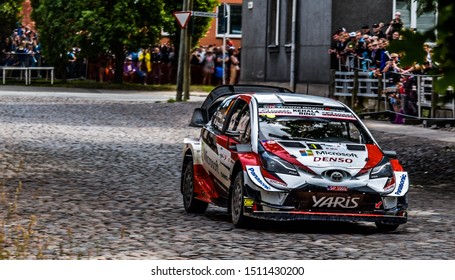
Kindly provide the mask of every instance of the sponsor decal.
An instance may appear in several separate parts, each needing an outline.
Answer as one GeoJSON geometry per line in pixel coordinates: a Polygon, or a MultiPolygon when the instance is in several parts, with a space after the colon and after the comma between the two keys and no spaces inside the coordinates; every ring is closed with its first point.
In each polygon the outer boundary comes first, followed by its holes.
{"type": "Polygon", "coordinates": [[[266,184],[265,183],[256,173],[255,169],[252,167],[251,167],[247,169],[252,178],[254,178],[255,182],[261,186],[266,189],[270,189],[270,187],[266,184]]]}
{"type": "Polygon", "coordinates": [[[383,202],[381,201],[379,201],[379,202],[375,204],[375,209],[380,209],[381,205],[382,207],[383,202]]]}
{"type": "Polygon", "coordinates": [[[400,178],[400,180],[396,193],[395,191],[395,195],[400,195],[403,189],[407,176],[406,174],[402,174],[400,178]]]}
{"type": "Polygon", "coordinates": [[[338,112],[324,111],[320,113],[322,114],[322,116],[332,117],[337,118],[352,118],[352,114],[343,112],[338,112]]]}
{"type": "Polygon", "coordinates": [[[353,161],[354,160],[350,158],[332,157],[314,157],[313,161],[316,162],[328,162],[345,163],[352,163],[353,161]]]}
{"type": "Polygon", "coordinates": [[[312,107],[288,106],[268,106],[266,105],[258,110],[259,115],[263,115],[267,116],[272,115],[282,115],[287,116],[285,115],[304,116],[311,116],[332,118],[355,119],[354,115],[350,112],[336,109],[332,108],[312,107]]]}
{"type": "Polygon", "coordinates": [[[359,197],[355,197],[351,198],[350,196],[346,197],[326,197],[324,196],[318,199],[316,196],[312,196],[313,202],[313,207],[323,208],[321,207],[330,208],[337,208],[337,207],[345,209],[350,209],[358,207],[360,198],[359,197]]]}
{"type": "Polygon", "coordinates": [[[218,144],[217,143],[218,156],[221,164],[223,164],[226,168],[230,169],[230,168],[234,163],[231,157],[231,152],[227,149],[218,144]]]}
{"type": "Polygon", "coordinates": [[[341,152],[327,151],[315,151],[315,154],[318,155],[323,155],[336,156],[347,157],[351,157],[358,158],[358,155],[354,153],[345,153],[341,152]]]}
{"type": "Polygon", "coordinates": [[[224,172],[220,172],[220,174],[221,178],[225,180],[229,180],[229,176],[228,175],[223,173],[224,172]]]}
{"type": "Polygon", "coordinates": [[[322,149],[321,145],[313,143],[307,143],[307,145],[308,145],[310,149],[317,150],[322,150],[322,149]]]}
{"type": "Polygon", "coordinates": [[[301,155],[302,156],[313,156],[314,154],[312,150],[301,150],[299,151],[301,155]]]}
{"type": "Polygon", "coordinates": [[[344,191],[342,192],[348,191],[348,187],[346,186],[329,186],[328,185],[327,190],[332,191],[344,191]]]}
{"type": "Polygon", "coordinates": [[[203,150],[203,162],[205,162],[209,167],[210,168],[215,171],[218,172],[218,163],[217,161],[212,159],[208,154],[207,148],[203,150]]]}
{"type": "Polygon", "coordinates": [[[277,185],[284,187],[287,187],[287,184],[276,180],[270,178],[264,177],[264,178],[268,183],[272,184],[273,187],[274,184],[277,185]]]}
{"type": "Polygon", "coordinates": [[[244,206],[247,207],[252,207],[254,203],[253,199],[245,197],[244,200],[244,206]]]}
{"type": "Polygon", "coordinates": [[[321,114],[318,110],[311,109],[297,108],[299,109],[285,108],[262,108],[258,111],[260,115],[290,115],[311,116],[316,116],[321,114]]]}

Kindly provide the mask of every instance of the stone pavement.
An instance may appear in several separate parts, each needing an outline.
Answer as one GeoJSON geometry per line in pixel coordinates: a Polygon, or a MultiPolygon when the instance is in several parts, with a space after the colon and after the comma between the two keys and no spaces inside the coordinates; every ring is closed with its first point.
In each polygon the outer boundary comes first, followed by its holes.
{"type": "MultiPolygon", "coordinates": [[[[11,238],[34,221],[26,252],[11,257],[32,259],[221,259],[455,259],[455,218],[454,189],[448,185],[435,185],[433,181],[410,188],[410,220],[393,234],[378,233],[372,224],[302,223],[261,223],[250,229],[237,229],[233,227],[225,210],[210,206],[205,215],[185,214],[179,190],[182,144],[184,137],[198,137],[199,129],[187,127],[196,102],[171,103],[157,103],[146,94],[138,93],[135,100],[118,98],[118,92],[114,100],[92,98],[98,96],[108,97],[107,93],[79,93],[75,96],[57,96],[53,93],[31,92],[5,93],[0,98],[0,228],[11,238]]],[[[388,124],[378,136],[378,141],[383,142],[393,139],[399,144],[396,148],[400,150],[410,143],[403,136],[387,132],[402,127],[388,124]]],[[[433,156],[433,145],[417,143],[433,156]]],[[[15,243],[10,241],[5,248],[14,252],[15,243]]]]}
{"type": "MultiPolygon", "coordinates": [[[[115,90],[91,89],[48,87],[18,86],[0,86],[0,96],[11,97],[50,97],[73,98],[89,100],[124,101],[129,102],[166,102],[176,97],[176,92],[172,91],[137,91],[115,90]]],[[[402,125],[392,124],[386,121],[378,121],[365,119],[364,122],[369,129],[397,134],[418,137],[446,142],[455,143],[455,129],[449,131],[440,129],[426,128],[414,125],[402,125]]],[[[203,102],[208,92],[190,92],[190,102],[203,102]]]]}
{"type": "Polygon", "coordinates": [[[362,120],[369,129],[379,131],[402,135],[412,137],[416,137],[428,139],[451,143],[455,143],[455,128],[450,129],[452,130],[447,130],[435,128],[425,128],[421,126],[412,125],[408,125],[392,124],[386,121],[362,120]]]}

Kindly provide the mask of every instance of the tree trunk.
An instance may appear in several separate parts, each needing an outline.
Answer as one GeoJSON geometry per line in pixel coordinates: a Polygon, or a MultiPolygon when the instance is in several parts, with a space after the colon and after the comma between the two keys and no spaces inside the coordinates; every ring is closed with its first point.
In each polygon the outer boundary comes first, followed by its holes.
{"type": "Polygon", "coordinates": [[[123,68],[125,57],[123,50],[119,51],[115,51],[115,68],[114,83],[119,83],[119,84],[123,83],[123,68]]]}

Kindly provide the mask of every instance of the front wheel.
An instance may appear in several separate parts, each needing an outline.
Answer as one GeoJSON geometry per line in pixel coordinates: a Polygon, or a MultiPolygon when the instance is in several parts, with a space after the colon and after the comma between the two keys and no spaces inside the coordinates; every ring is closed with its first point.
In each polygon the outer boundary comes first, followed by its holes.
{"type": "Polygon", "coordinates": [[[238,172],[235,177],[234,182],[232,186],[231,201],[231,208],[230,206],[231,212],[232,222],[235,227],[242,228],[246,226],[248,221],[248,218],[244,216],[244,189],[243,174],[242,172],[238,172]]]}
{"type": "Polygon", "coordinates": [[[184,172],[182,186],[182,191],[184,207],[187,213],[196,213],[201,214],[205,212],[209,204],[203,201],[202,201],[195,198],[194,187],[194,169],[193,162],[191,159],[186,165],[184,172]]]}

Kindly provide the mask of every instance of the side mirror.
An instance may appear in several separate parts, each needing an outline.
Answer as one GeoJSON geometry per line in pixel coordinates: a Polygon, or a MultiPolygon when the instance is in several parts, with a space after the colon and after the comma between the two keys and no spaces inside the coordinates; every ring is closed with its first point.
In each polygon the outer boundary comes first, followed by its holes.
{"type": "Polygon", "coordinates": [[[203,112],[205,112],[200,108],[196,108],[193,113],[189,126],[194,127],[203,127],[206,123],[203,112]]]}
{"type": "MultiPolygon", "coordinates": [[[[235,137],[239,137],[240,135],[240,133],[236,131],[226,130],[224,134],[230,138],[235,137]]],[[[237,144],[232,144],[234,145],[229,145],[229,149],[232,150],[237,151],[237,144]]],[[[230,141],[229,142],[230,144],[230,141]]]]}

